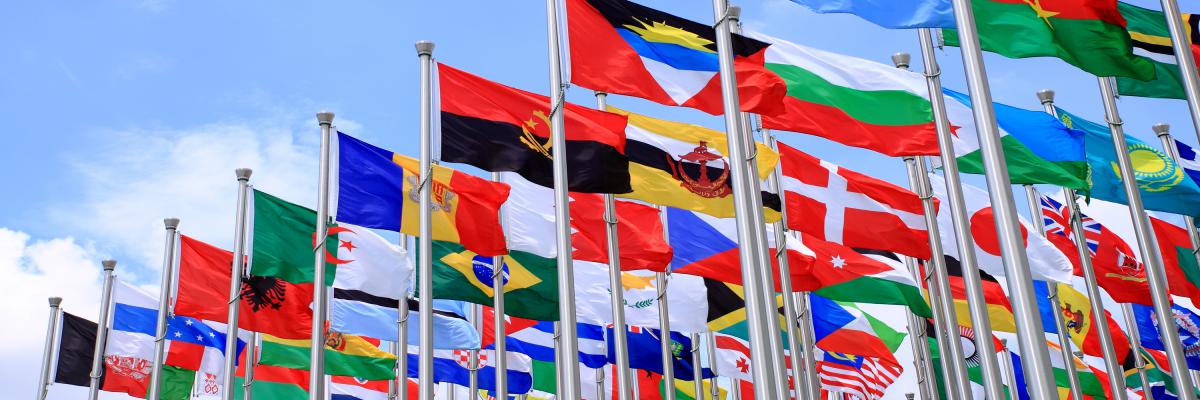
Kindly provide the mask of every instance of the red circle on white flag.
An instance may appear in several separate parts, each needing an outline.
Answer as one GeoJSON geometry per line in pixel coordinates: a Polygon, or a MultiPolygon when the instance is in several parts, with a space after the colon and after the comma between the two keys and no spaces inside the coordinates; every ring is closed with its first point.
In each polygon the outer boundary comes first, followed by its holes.
{"type": "MultiPolygon", "coordinates": [[[[970,228],[972,236],[977,246],[984,251],[990,254],[997,256],[1001,255],[1000,245],[996,231],[995,220],[993,210],[990,206],[980,210],[973,214],[970,219],[970,228]]],[[[1023,224],[1020,225],[1022,239],[1024,247],[1028,247],[1028,232],[1023,224]]]]}

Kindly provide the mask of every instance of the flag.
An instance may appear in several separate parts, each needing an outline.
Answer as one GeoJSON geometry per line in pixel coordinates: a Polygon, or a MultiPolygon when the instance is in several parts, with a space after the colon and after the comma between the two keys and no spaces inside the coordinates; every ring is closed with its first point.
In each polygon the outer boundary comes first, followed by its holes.
{"type": "Polygon", "coordinates": [[[1151,225],[1163,262],[1170,294],[1189,298],[1195,302],[1200,300],[1200,268],[1186,229],[1162,218],[1167,218],[1167,216],[1150,216],[1151,225]]]}
{"type": "MultiPolygon", "coordinates": [[[[440,63],[438,69],[441,126],[441,161],[464,163],[492,172],[512,171],[542,186],[553,187],[553,173],[550,126],[551,101],[549,97],[512,88],[440,63]]],[[[629,161],[625,154],[624,132],[626,120],[623,116],[564,102],[564,130],[566,137],[565,159],[570,191],[596,193],[629,193],[629,161]]]]}
{"type": "MultiPolygon", "coordinates": [[[[331,301],[331,326],[334,331],[370,337],[379,337],[398,338],[399,300],[368,295],[361,292],[350,291],[334,288],[331,301]]],[[[436,299],[433,301],[434,347],[440,349],[471,349],[480,347],[480,335],[472,323],[466,319],[467,312],[462,302],[436,299]]],[[[419,324],[409,322],[407,326],[409,345],[419,345],[420,333],[419,324]]],[[[407,299],[409,321],[416,321],[419,314],[419,302],[415,299],[407,299]]]]}
{"type": "Polygon", "coordinates": [[[805,6],[818,13],[843,13],[852,14],[883,27],[891,29],[922,28],[955,28],[955,21],[951,0],[891,0],[887,1],[869,0],[791,0],[805,6]]]}
{"type": "MultiPolygon", "coordinates": [[[[995,276],[1004,276],[1004,267],[1000,254],[1000,242],[996,232],[993,212],[987,191],[963,183],[962,188],[970,230],[973,241],[979,269],[995,276]]],[[[1021,232],[1025,240],[1025,248],[1029,262],[1029,270],[1034,280],[1046,280],[1060,282],[1070,282],[1073,270],[1070,260],[1056,247],[1044,237],[1039,234],[1021,217],[1021,232]]],[[[942,243],[956,243],[950,213],[942,213],[937,217],[942,243]]],[[[947,198],[945,181],[940,176],[930,173],[930,179],[935,196],[944,202],[947,198]]],[[[957,246],[944,246],[945,255],[960,260],[957,246]]]]}
{"type": "Polygon", "coordinates": [[[821,387],[825,390],[852,395],[865,400],[874,400],[881,399],[890,385],[897,380],[903,370],[900,364],[875,358],[825,351],[820,349],[816,349],[815,367],[821,387]]]}
{"type": "Polygon", "coordinates": [[[816,347],[828,351],[877,358],[896,364],[892,351],[880,338],[876,332],[875,328],[860,310],[844,307],[836,302],[824,298],[818,295],[810,294],[809,301],[811,313],[813,317],[814,333],[816,347]]]}
{"type": "Polygon", "coordinates": [[[1129,340],[1114,319],[1105,311],[1106,320],[1104,325],[1099,325],[1093,317],[1091,303],[1087,296],[1066,284],[1056,284],[1059,307],[1054,307],[1050,300],[1047,283],[1042,281],[1034,281],[1034,285],[1037,296],[1039,309],[1044,323],[1043,328],[1046,333],[1057,334],[1059,331],[1056,317],[1053,313],[1058,313],[1066,327],[1066,332],[1071,341],[1085,354],[1096,357],[1104,357],[1097,331],[1101,329],[1108,329],[1112,338],[1116,354],[1120,356],[1129,352],[1129,340]]]}
{"type": "MultiPolygon", "coordinates": [[[[627,326],[627,344],[629,363],[631,369],[645,370],[659,374],[663,373],[661,338],[662,331],[657,329],[634,326],[627,326]]],[[[673,364],[676,379],[692,381],[694,377],[692,363],[692,349],[693,343],[687,335],[672,331],[670,335],[673,364]]],[[[616,363],[615,345],[611,342],[613,335],[612,330],[617,328],[609,326],[606,337],[610,338],[608,349],[608,358],[610,363],[616,363]]],[[[702,380],[713,376],[712,370],[705,367],[702,371],[702,380]]]]}
{"type": "Polygon", "coordinates": [[[1174,140],[1175,146],[1179,155],[1178,163],[1182,166],[1186,174],[1195,182],[1200,182],[1200,157],[1198,157],[1196,150],[1189,145],[1178,140],[1174,140]]]}
{"type": "MultiPolygon", "coordinates": [[[[295,284],[313,283],[314,277],[313,255],[315,240],[315,227],[317,215],[315,211],[255,189],[252,196],[252,215],[251,266],[251,275],[275,277],[295,284]]],[[[336,252],[337,241],[326,240],[325,285],[333,284],[336,274],[336,267],[339,262],[332,254],[336,252]]],[[[332,235],[336,230],[331,227],[328,232],[332,235]]]]}
{"type": "MultiPolygon", "coordinates": [[[[669,324],[673,331],[688,333],[705,332],[708,307],[703,278],[684,274],[669,274],[664,296],[653,272],[647,271],[621,271],[620,279],[623,295],[626,324],[647,327],[659,327],[660,320],[658,310],[659,302],[665,298],[669,309],[669,324]]],[[[576,307],[577,321],[601,325],[614,324],[610,298],[611,292],[608,266],[604,264],[576,261],[574,265],[576,307]]]]}
{"type": "MultiPolygon", "coordinates": [[[[337,220],[370,228],[389,230],[415,236],[419,236],[419,161],[372,145],[340,132],[338,132],[337,220]]],[[[509,188],[503,183],[493,182],[443,166],[433,165],[431,190],[433,233],[432,240],[460,243],[475,252],[490,256],[506,253],[505,238],[498,217],[500,207],[508,196],[509,188]]]]}
{"type": "MultiPolygon", "coordinates": [[[[253,366],[254,376],[251,387],[253,400],[287,400],[308,398],[309,371],[305,370],[266,365],[260,363],[253,366]]],[[[235,374],[235,387],[242,387],[246,384],[244,368],[246,364],[245,353],[239,359],[238,368],[235,374]]],[[[264,357],[271,357],[272,350],[264,347],[260,347],[260,360],[264,357]]],[[[244,400],[244,390],[233,390],[235,400],[244,400]]]]}
{"type": "Polygon", "coordinates": [[[383,338],[395,338],[397,334],[398,307],[400,299],[405,299],[409,291],[409,282],[413,274],[414,267],[406,249],[390,242],[368,229],[348,224],[340,224],[336,227],[337,251],[335,257],[346,262],[338,266],[338,273],[333,283],[333,294],[330,300],[332,310],[330,320],[335,331],[352,334],[383,338]]]}
{"type": "Polygon", "coordinates": [[[787,209],[787,227],[814,238],[853,247],[885,250],[924,259],[930,258],[928,229],[925,222],[921,198],[913,192],[890,183],[828,162],[781,143],[779,147],[782,166],[780,185],[787,209]]]}
{"type": "Polygon", "coordinates": [[[57,348],[57,355],[54,382],[76,386],[89,387],[91,370],[94,360],[94,352],[96,344],[96,334],[98,327],[96,323],[69,313],[63,312],[57,348]]]}
{"type": "MultiPolygon", "coordinates": [[[[469,385],[470,372],[468,368],[470,359],[468,350],[435,350],[433,362],[433,381],[437,383],[446,382],[465,387],[469,385]]],[[[530,358],[523,354],[507,351],[506,357],[506,372],[509,394],[516,395],[528,393],[532,387],[532,372],[530,358]]],[[[488,360],[494,360],[497,355],[495,350],[479,350],[478,387],[482,390],[494,391],[496,387],[495,374],[495,366],[488,360]]],[[[416,347],[410,347],[407,355],[408,359],[408,378],[418,378],[420,365],[416,347]]]]}
{"type": "MultiPolygon", "coordinates": [[[[1000,140],[1011,179],[1014,184],[1031,184],[1046,183],[1075,189],[1085,192],[1091,187],[1088,181],[1089,167],[1086,160],[1083,134],[1068,127],[1048,113],[1017,108],[996,102],[993,106],[1001,136],[1000,140]]],[[[945,102],[950,123],[956,133],[952,136],[957,162],[961,172],[975,174],[984,174],[982,154],[971,107],[971,99],[965,94],[945,89],[945,102]]]]}
{"type": "Polygon", "coordinates": [[[807,47],[758,33],[750,33],[751,37],[773,44],[765,52],[766,67],[784,79],[788,89],[784,102],[786,107],[782,113],[762,115],[763,128],[797,132],[818,136],[850,146],[864,148],[892,156],[939,154],[936,125],[933,119],[926,80],[922,74],[888,65],[807,47]]]}
{"type": "Polygon", "coordinates": [[[330,396],[330,400],[388,400],[389,380],[378,380],[372,381],[359,378],[343,376],[331,376],[329,388],[330,396]]]}
{"type": "MultiPolygon", "coordinates": [[[[1016,332],[1016,325],[1014,315],[1008,298],[1002,286],[995,277],[980,269],[979,273],[982,289],[991,327],[994,331],[1011,332],[1016,332]]],[[[958,259],[948,255],[944,257],[951,292],[959,325],[966,327],[974,327],[970,317],[971,313],[966,296],[966,284],[962,276],[962,266],[958,259]]]]}
{"type": "MultiPolygon", "coordinates": [[[[313,292],[311,283],[295,284],[272,276],[243,275],[240,293],[238,326],[242,329],[290,338],[302,338],[311,337],[312,300],[313,292]]],[[[178,287],[176,293],[175,314],[211,321],[226,323],[227,319],[231,269],[233,253],[180,234],[180,246],[178,287]]],[[[311,249],[307,249],[307,264],[312,265],[311,249]]]]}
{"type": "MultiPolygon", "coordinates": [[[[976,20],[979,40],[983,50],[993,52],[1009,58],[1055,57],[1098,77],[1119,76],[1148,80],[1154,78],[1155,68],[1149,60],[1135,56],[1125,21],[1118,9],[1116,0],[1097,0],[1082,2],[1070,0],[1041,0],[1034,2],[1007,0],[972,0],[972,6],[976,20]]],[[[944,31],[946,45],[959,46],[957,31],[948,29],[944,31]]]]}
{"type": "MultiPolygon", "coordinates": [[[[492,307],[486,306],[481,306],[482,310],[482,324],[479,330],[481,333],[481,347],[491,346],[496,341],[495,332],[496,327],[494,323],[495,311],[492,307]]],[[[504,329],[506,342],[512,340],[511,335],[517,332],[541,323],[540,321],[521,318],[504,315],[504,329]]]]}
{"type": "MultiPolygon", "coordinates": [[[[1166,23],[1166,16],[1160,11],[1143,8],[1123,2],[1118,2],[1118,9],[1127,22],[1127,28],[1132,40],[1133,54],[1149,59],[1155,68],[1155,76],[1153,80],[1143,80],[1121,77],[1116,78],[1118,90],[1121,95],[1160,98],[1186,99],[1186,95],[1168,27],[1166,23]]],[[[1196,14],[1182,13],[1184,27],[1195,27],[1200,21],[1196,14]]],[[[1188,37],[1191,52],[1197,52],[1197,38],[1189,33],[1188,37]]]]}
{"type": "MultiPolygon", "coordinates": [[[[506,314],[524,318],[553,321],[558,319],[557,269],[553,259],[541,257],[515,250],[504,256],[501,268],[504,276],[505,310],[506,314]]],[[[493,304],[493,278],[494,272],[493,257],[476,254],[455,243],[434,241],[432,245],[434,298],[457,300],[486,305],[493,304]]]]}
{"type": "MultiPolygon", "coordinates": [[[[512,344],[508,351],[515,351],[529,356],[536,364],[537,362],[554,362],[554,323],[546,321],[536,321],[536,324],[517,330],[507,332],[506,344],[512,344]]],[[[590,368],[599,368],[608,362],[606,354],[605,330],[602,326],[585,323],[577,323],[577,328],[579,355],[580,362],[590,368]]]]}
{"type": "MultiPolygon", "coordinates": [[[[633,201],[615,200],[614,211],[618,222],[616,226],[618,239],[620,266],[621,270],[648,270],[660,272],[665,270],[672,257],[672,250],[664,237],[663,227],[658,208],[633,201]]],[[[595,194],[571,193],[570,222],[575,231],[572,235],[573,260],[608,263],[607,223],[605,217],[603,197],[595,194]]]]}
{"type": "MultiPolygon", "coordinates": [[[[625,0],[567,0],[566,4],[567,34],[569,39],[571,83],[602,92],[639,97],[666,105],[690,107],[715,115],[723,114],[715,31],[711,25],[698,23],[625,0]]],[[[741,111],[763,114],[777,114],[787,89],[782,79],[764,67],[763,52],[770,44],[735,34],[731,36],[741,111]]]]}
{"type": "Polygon", "coordinates": [[[749,342],[731,335],[714,333],[712,337],[714,341],[716,354],[715,359],[717,364],[713,368],[715,373],[720,376],[741,380],[753,380],[751,357],[749,342]]]}
{"type": "MultiPolygon", "coordinates": [[[[1190,370],[1200,370],[1200,316],[1187,308],[1173,303],[1171,310],[1175,329],[1180,339],[1183,352],[1190,370]]],[[[1160,338],[1165,333],[1159,329],[1159,325],[1153,306],[1133,305],[1134,317],[1141,341],[1141,346],[1147,349],[1165,351],[1165,344],[1160,338]]]]}
{"type": "MultiPolygon", "coordinates": [[[[379,340],[359,336],[330,331],[326,333],[325,354],[325,373],[329,375],[355,377],[370,380],[385,380],[394,377],[394,370],[396,363],[396,357],[390,353],[379,348],[379,340]]],[[[311,340],[301,339],[283,339],[263,334],[261,364],[301,370],[308,370],[311,364],[311,340]]]]}
{"type": "MultiPolygon", "coordinates": [[[[736,224],[733,218],[717,218],[707,215],[676,208],[666,208],[668,240],[674,252],[669,268],[674,273],[696,275],[741,285],[741,272],[736,224]]],[[[786,245],[789,264],[789,275],[794,285],[801,286],[812,286],[807,271],[811,263],[811,257],[806,257],[798,240],[788,236],[786,245]]],[[[774,235],[768,233],[767,238],[773,255],[775,250],[774,235]]],[[[771,257],[774,270],[778,270],[776,257],[771,257]]],[[[795,291],[805,290],[794,286],[795,291]]]]}
{"type": "MultiPolygon", "coordinates": [[[[1071,360],[1074,364],[1082,393],[1095,399],[1104,399],[1109,398],[1110,389],[1107,388],[1107,383],[1101,380],[1089,366],[1076,356],[1072,355],[1071,360]]],[[[1062,350],[1057,337],[1045,340],[1050,354],[1055,355],[1050,357],[1055,382],[1059,389],[1060,394],[1069,392],[1069,369],[1060,355],[1062,350]]],[[[1015,346],[1013,352],[1020,351],[1015,346]]]]}
{"type": "MultiPolygon", "coordinates": [[[[1139,262],[1133,249],[1118,235],[1087,215],[1080,212],[1081,223],[1087,247],[1092,258],[1092,263],[1098,284],[1102,288],[1117,302],[1124,303],[1152,304],[1143,264],[1139,262]]],[[[1070,222],[1070,211],[1068,207],[1054,199],[1044,195],[1040,199],[1041,210],[1047,236],[1061,251],[1072,259],[1076,276],[1083,276],[1082,267],[1078,262],[1078,253],[1074,243],[1074,235],[1070,222]]]]}
{"type": "Polygon", "coordinates": [[[820,288],[813,293],[832,300],[864,303],[905,305],[916,315],[932,319],[932,312],[920,288],[910,272],[894,253],[864,249],[854,249],[858,252],[873,260],[877,261],[891,268],[878,273],[864,276],[849,281],[820,288]]]}
{"type": "MultiPolygon", "coordinates": [[[[726,134],[700,126],[658,119],[629,112],[609,106],[608,111],[628,116],[629,122],[626,128],[626,153],[630,159],[631,192],[619,196],[659,205],[686,209],[724,218],[734,218],[732,191],[726,134]]],[[[758,177],[762,181],[772,174],[778,161],[778,154],[763,143],[755,142],[758,177]]],[[[761,191],[765,219],[769,222],[779,221],[780,202],[777,194],[761,191]]]]}
{"type": "MultiPolygon", "coordinates": [[[[1166,154],[1130,135],[1126,135],[1127,147],[1145,209],[1200,217],[1200,187],[1186,176],[1183,168],[1166,154]]],[[[1116,156],[1109,127],[1086,120],[1059,108],[1057,112],[1066,126],[1085,132],[1085,144],[1087,151],[1087,159],[1092,171],[1090,197],[1128,205],[1116,160],[1116,156]]]]}
{"type": "Polygon", "coordinates": [[[738,337],[744,340],[749,340],[748,327],[746,323],[746,316],[744,294],[744,290],[742,286],[712,279],[705,278],[704,282],[709,312],[707,317],[709,330],[738,337]]]}

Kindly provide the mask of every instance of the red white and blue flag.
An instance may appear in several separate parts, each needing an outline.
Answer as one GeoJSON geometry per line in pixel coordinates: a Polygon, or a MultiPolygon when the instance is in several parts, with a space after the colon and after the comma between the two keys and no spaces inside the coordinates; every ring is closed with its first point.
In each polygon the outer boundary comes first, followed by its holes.
{"type": "MultiPolygon", "coordinates": [[[[1080,212],[1080,217],[1086,242],[1097,277],[1097,283],[1119,303],[1150,304],[1149,288],[1143,264],[1136,258],[1136,253],[1126,241],[1094,219],[1080,212]]],[[[1082,276],[1081,266],[1074,244],[1074,235],[1070,222],[1070,211],[1066,205],[1048,196],[1041,196],[1040,207],[1047,237],[1056,247],[1070,258],[1073,264],[1075,275],[1082,276]]]]}
{"type": "Polygon", "coordinates": [[[899,376],[904,371],[898,363],[850,354],[829,352],[816,349],[816,370],[822,390],[832,393],[837,392],[851,395],[864,400],[875,400],[881,398],[886,390],[899,376]]]}
{"type": "Polygon", "coordinates": [[[883,362],[897,363],[890,348],[879,338],[870,322],[860,311],[848,309],[833,301],[814,294],[810,294],[810,311],[813,316],[814,334],[817,347],[826,351],[849,354],[880,359],[883,362]]]}

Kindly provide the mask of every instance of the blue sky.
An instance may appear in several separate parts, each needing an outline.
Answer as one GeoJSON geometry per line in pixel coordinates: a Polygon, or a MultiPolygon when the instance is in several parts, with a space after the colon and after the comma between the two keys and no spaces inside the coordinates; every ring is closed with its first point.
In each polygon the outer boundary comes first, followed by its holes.
{"type": "MultiPolygon", "coordinates": [[[[317,128],[313,114],[322,108],[335,111],[341,129],[399,153],[417,154],[417,61],[412,43],[422,39],[436,41],[438,60],[505,84],[545,94],[548,88],[545,8],[541,1],[416,1],[394,2],[232,1],[102,0],[89,2],[26,1],[7,6],[12,17],[0,26],[0,47],[6,50],[0,78],[0,109],[4,110],[7,146],[0,146],[0,170],[5,171],[7,195],[0,197],[0,239],[0,265],[9,261],[14,272],[28,275],[22,290],[3,295],[6,303],[20,302],[19,310],[0,312],[0,316],[41,328],[47,293],[71,293],[66,306],[94,316],[94,271],[79,272],[61,267],[73,263],[87,269],[101,257],[117,257],[129,279],[144,285],[157,279],[157,252],[161,251],[161,217],[184,217],[182,231],[226,247],[231,240],[234,197],[233,167],[254,166],[258,186],[304,204],[314,204],[317,128]],[[70,283],[59,281],[54,273],[72,277],[70,283]]],[[[914,69],[921,69],[915,31],[887,31],[847,15],[818,15],[786,0],[747,0],[740,3],[747,28],[806,45],[887,63],[892,52],[914,53],[914,69]]],[[[985,57],[995,100],[1037,110],[1036,89],[1049,88],[1058,91],[1058,105],[1089,119],[1103,120],[1096,79],[1056,59],[1012,60],[989,54],[985,57]]],[[[832,162],[907,186],[899,160],[797,134],[780,133],[780,140],[832,162]]],[[[1128,133],[1155,144],[1150,125],[1168,121],[1181,141],[1197,143],[1184,101],[1123,98],[1120,105],[1128,133]]],[[[722,120],[694,110],[671,108],[632,98],[610,96],[610,104],[645,114],[722,128],[722,120]]],[[[643,0],[643,4],[705,23],[712,22],[712,7],[707,1],[643,0]]],[[[964,90],[962,64],[954,47],[939,52],[946,87],[964,90]]],[[[0,345],[3,354],[37,357],[20,343],[40,343],[40,334],[26,342],[0,345]]],[[[567,99],[593,105],[590,91],[573,86],[567,99]]],[[[1158,8],[1156,0],[1128,0],[1135,5],[1158,8]]],[[[20,388],[29,388],[31,379],[10,381],[20,388]]],[[[1185,11],[1200,11],[1196,4],[1185,4],[1185,11]]],[[[34,365],[34,357],[16,364],[34,365]]]]}

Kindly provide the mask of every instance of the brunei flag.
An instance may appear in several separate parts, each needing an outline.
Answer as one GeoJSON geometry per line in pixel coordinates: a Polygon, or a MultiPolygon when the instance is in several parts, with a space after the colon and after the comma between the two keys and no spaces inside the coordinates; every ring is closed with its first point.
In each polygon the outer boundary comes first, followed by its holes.
{"type": "MultiPolygon", "coordinates": [[[[730,164],[726,134],[696,125],[662,120],[632,113],[609,106],[608,111],[629,117],[626,129],[626,154],[629,158],[631,192],[619,196],[659,205],[695,211],[721,218],[734,218],[730,164]]],[[[756,143],[759,180],[766,179],[773,171],[779,159],[778,153],[761,143],[756,143]]],[[[765,219],[769,222],[779,221],[781,203],[778,194],[762,191],[765,219]]]]}
{"type": "MultiPolygon", "coordinates": [[[[416,159],[388,151],[339,132],[338,137],[337,220],[364,227],[394,231],[415,236],[419,235],[419,163],[416,159]]],[[[499,220],[499,209],[508,197],[510,188],[507,184],[490,181],[446,167],[434,165],[432,169],[432,240],[459,243],[479,254],[489,256],[507,254],[505,237],[499,220]]]]}
{"type": "MultiPolygon", "coordinates": [[[[550,97],[519,90],[490,81],[440,63],[438,67],[441,116],[441,161],[469,164],[491,172],[515,172],[530,181],[546,187],[553,187],[550,111],[550,97]]],[[[626,193],[630,191],[628,161],[624,155],[625,147],[624,129],[626,120],[623,116],[566,103],[564,121],[569,191],[592,193],[626,193]]]]}
{"type": "MultiPolygon", "coordinates": [[[[625,0],[566,0],[572,83],[598,91],[639,97],[666,105],[692,107],[716,116],[723,113],[715,30],[712,26],[688,20],[625,0]]],[[[764,66],[767,43],[734,34],[732,41],[741,111],[772,115],[783,111],[787,87],[783,79],[764,66]]]]}

